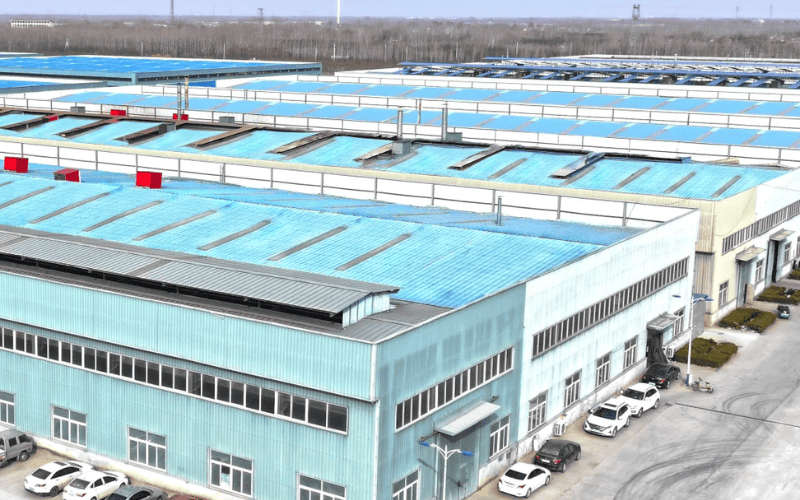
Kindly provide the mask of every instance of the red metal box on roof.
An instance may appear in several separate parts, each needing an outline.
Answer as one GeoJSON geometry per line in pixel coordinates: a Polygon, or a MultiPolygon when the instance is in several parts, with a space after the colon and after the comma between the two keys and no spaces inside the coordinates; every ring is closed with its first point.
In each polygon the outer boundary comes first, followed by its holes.
{"type": "Polygon", "coordinates": [[[73,182],[80,182],[80,174],[79,170],[75,169],[62,169],[54,172],[54,179],[57,180],[73,182]]]}
{"type": "Polygon", "coordinates": [[[19,157],[5,157],[4,162],[4,170],[15,171],[18,173],[26,173],[28,170],[28,159],[19,157]]]}
{"type": "Polygon", "coordinates": [[[158,172],[139,171],[136,175],[136,186],[140,187],[144,187],[152,189],[160,189],[162,180],[162,173],[158,172]]]}

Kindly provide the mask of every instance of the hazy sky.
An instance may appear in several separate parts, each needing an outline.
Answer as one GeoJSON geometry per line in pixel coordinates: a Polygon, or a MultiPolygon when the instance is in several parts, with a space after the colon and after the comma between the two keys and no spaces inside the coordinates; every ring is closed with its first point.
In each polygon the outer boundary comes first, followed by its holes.
{"type": "MultiPolygon", "coordinates": [[[[633,2],[601,0],[575,0],[563,2],[520,0],[342,0],[342,16],[433,17],[515,17],[527,18],[548,17],[600,17],[605,18],[630,17],[633,2]]],[[[729,0],[663,0],[659,2],[640,2],[642,17],[722,17],[733,18],[736,14],[736,5],[740,5],[739,18],[769,18],[771,4],[774,18],[800,18],[800,5],[790,0],[759,1],[729,0]]],[[[256,15],[258,7],[263,7],[265,16],[336,16],[336,0],[305,0],[295,1],[273,0],[175,0],[176,15],[227,15],[239,16],[256,15]]],[[[133,2],[116,0],[35,0],[24,2],[5,0],[0,6],[0,14],[38,14],[44,16],[63,14],[100,14],[167,15],[169,11],[169,0],[138,0],[133,2]]]]}

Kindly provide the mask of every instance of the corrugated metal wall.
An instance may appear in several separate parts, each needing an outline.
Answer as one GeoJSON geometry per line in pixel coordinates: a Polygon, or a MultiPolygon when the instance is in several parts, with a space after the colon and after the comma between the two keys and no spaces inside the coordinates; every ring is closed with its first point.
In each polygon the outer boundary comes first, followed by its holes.
{"type": "Polygon", "coordinates": [[[703,253],[697,252],[695,255],[694,280],[692,292],[696,294],[705,294],[712,296],[713,287],[714,253],[703,253]]]}
{"type": "Polygon", "coordinates": [[[371,404],[341,399],[338,404],[348,404],[350,411],[350,434],[346,436],[277,419],[187,396],[173,393],[46,361],[0,350],[0,389],[16,394],[17,428],[42,436],[51,436],[51,404],[87,414],[87,450],[121,460],[126,458],[128,426],[167,436],[167,474],[200,484],[208,485],[208,450],[212,449],[254,460],[253,493],[256,500],[296,499],[296,474],[300,473],[347,486],[348,500],[371,500],[374,418],[371,404]]]}
{"type": "Polygon", "coordinates": [[[370,394],[371,362],[371,349],[369,345],[328,336],[230,317],[225,317],[192,309],[14,275],[0,273],[0,288],[15,291],[0,306],[0,316],[22,323],[74,334],[251,374],[266,378],[339,394],[368,399],[370,394]]]}
{"type": "MultiPolygon", "coordinates": [[[[429,498],[441,489],[441,464],[433,449],[420,446],[417,442],[420,436],[430,436],[434,425],[460,409],[477,401],[489,401],[495,395],[500,397],[495,403],[502,407],[495,415],[484,420],[476,429],[465,434],[475,436],[475,456],[468,465],[475,468],[470,474],[477,474],[478,467],[485,465],[489,457],[489,427],[493,421],[512,413],[509,442],[513,444],[518,424],[513,416],[519,403],[519,379],[524,358],[520,348],[522,343],[524,299],[524,286],[518,286],[379,345],[378,362],[378,384],[381,401],[380,428],[381,432],[377,499],[391,498],[391,485],[419,468],[421,475],[420,498],[429,498]],[[513,345],[515,346],[514,369],[490,383],[434,412],[403,430],[395,433],[395,410],[396,404],[513,345]]],[[[449,499],[465,493],[448,483],[449,499]]],[[[457,478],[458,469],[448,469],[448,477],[457,478]]]]}

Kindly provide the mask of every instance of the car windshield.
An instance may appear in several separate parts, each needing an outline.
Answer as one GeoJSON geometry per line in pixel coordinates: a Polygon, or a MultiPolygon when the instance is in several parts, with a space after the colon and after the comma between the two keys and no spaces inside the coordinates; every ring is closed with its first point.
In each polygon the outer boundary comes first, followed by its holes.
{"type": "Polygon", "coordinates": [[[611,409],[602,407],[597,409],[593,412],[594,416],[605,419],[614,420],[616,417],[616,411],[611,409]]]}
{"type": "Polygon", "coordinates": [[[505,475],[507,477],[517,480],[521,480],[525,479],[526,475],[524,473],[514,470],[508,470],[505,475]]]}
{"type": "Polygon", "coordinates": [[[81,490],[86,489],[86,488],[89,484],[89,482],[85,480],[81,479],[76,479],[71,482],[69,486],[72,488],[81,490]]]}
{"type": "Polygon", "coordinates": [[[644,398],[644,393],[636,390],[631,389],[627,389],[623,392],[622,396],[628,398],[638,400],[643,400],[644,398]]]}
{"type": "Polygon", "coordinates": [[[554,454],[559,454],[561,449],[561,445],[557,444],[550,444],[546,443],[541,449],[540,451],[541,453],[554,454]]]}
{"type": "Polygon", "coordinates": [[[107,496],[107,500],[126,500],[126,497],[116,493],[115,493],[108,497],[107,496]]]}
{"type": "Polygon", "coordinates": [[[45,479],[49,477],[51,473],[51,472],[48,471],[40,468],[41,469],[38,469],[32,473],[32,476],[39,479],[45,479]]]}

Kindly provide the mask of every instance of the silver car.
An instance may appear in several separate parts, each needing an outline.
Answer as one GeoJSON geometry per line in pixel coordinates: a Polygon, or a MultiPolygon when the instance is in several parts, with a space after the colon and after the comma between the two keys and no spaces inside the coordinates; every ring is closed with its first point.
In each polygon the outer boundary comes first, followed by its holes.
{"type": "Polygon", "coordinates": [[[166,497],[166,493],[158,488],[150,486],[140,486],[124,485],[115,490],[106,500],[164,500],[166,497]]]}
{"type": "Polygon", "coordinates": [[[11,460],[16,459],[21,462],[25,462],[31,454],[35,453],[36,447],[32,438],[25,434],[16,430],[11,429],[0,432],[0,467],[4,466],[11,460]]]}

